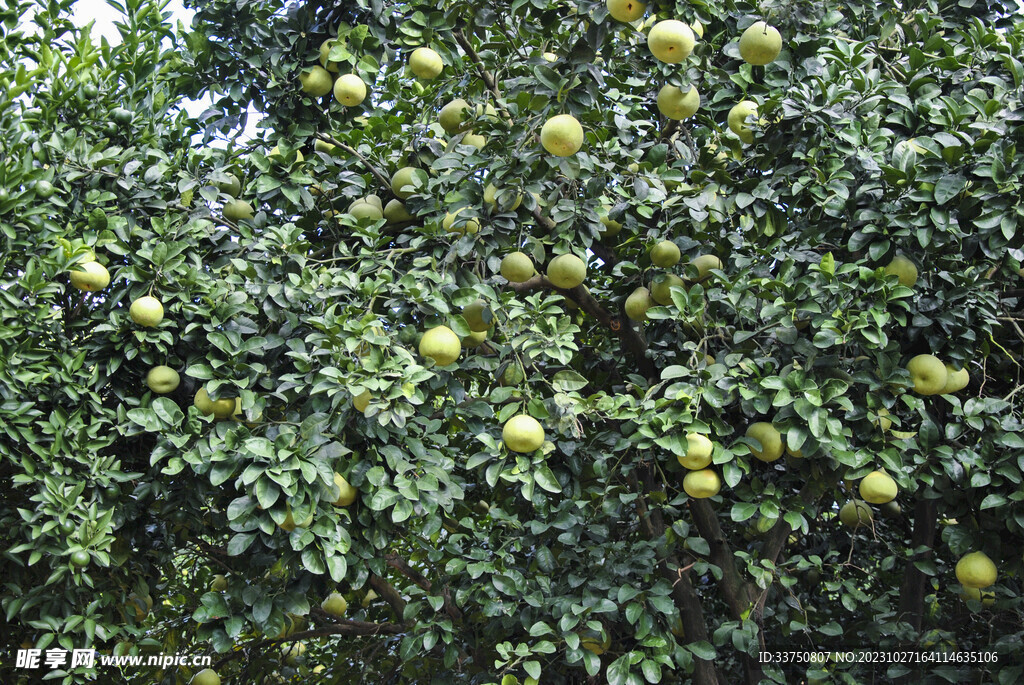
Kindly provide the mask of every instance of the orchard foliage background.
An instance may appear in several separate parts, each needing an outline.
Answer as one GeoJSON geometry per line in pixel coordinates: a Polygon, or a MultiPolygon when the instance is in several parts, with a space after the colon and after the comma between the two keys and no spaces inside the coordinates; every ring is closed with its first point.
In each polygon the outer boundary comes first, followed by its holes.
{"type": "MultiPolygon", "coordinates": [[[[866,2],[652,3],[632,26],[613,20],[603,2],[281,4],[263,1],[199,2],[194,27],[172,29],[160,4],[129,1],[117,48],[68,23],[70,4],[8,1],[3,10],[0,183],[3,334],[0,338],[0,543],[3,547],[0,680],[18,683],[12,650],[27,644],[127,653],[211,653],[223,682],[497,682],[507,675],[544,682],[860,682],[924,676],[950,682],[1019,682],[1021,664],[1024,430],[1020,420],[1021,320],[1024,29],[1014,2],[866,2]],[[759,665],[758,649],[852,649],[995,650],[998,664],[759,665]],[[439,323],[468,336],[461,308],[482,298],[495,316],[488,340],[444,368],[417,354],[418,335],[439,323]],[[513,286],[498,275],[501,257],[520,248],[539,266],[566,252],[588,259],[586,285],[562,293],[541,277],[513,286]],[[663,277],[646,254],[661,239],[673,240],[685,256],[673,272],[689,281],[638,325],[621,310],[628,294],[663,277]],[[302,94],[298,79],[336,35],[329,57],[364,80],[370,93],[358,108],[302,94]],[[897,480],[899,503],[853,532],[836,518],[864,475],[879,468],[897,480]],[[370,193],[389,201],[391,174],[407,164],[430,172],[405,204],[413,221],[357,221],[346,209],[370,193]],[[714,499],[692,499],[681,490],[687,431],[709,435],[723,488],[714,499]],[[970,371],[970,385],[955,395],[917,396],[904,364],[924,351],[970,371]],[[643,34],[666,17],[705,27],[692,56],[676,67],[654,60],[643,34]],[[980,549],[999,567],[993,603],[964,602],[953,568],[960,556],[980,549]],[[541,124],[557,113],[572,113],[587,131],[581,153],[553,158],[537,142],[541,124]],[[759,18],[780,29],[784,51],[765,68],[739,60],[738,36],[759,18]],[[502,423],[522,411],[542,421],[548,442],[534,454],[512,454],[501,444],[502,423]],[[772,421],[803,457],[760,463],[744,431],[755,421],[772,421]],[[436,126],[439,109],[454,98],[495,108],[471,121],[482,149],[436,126]],[[693,118],[673,123],[660,115],[654,98],[663,84],[696,85],[702,104],[693,118]],[[89,248],[111,273],[112,284],[96,295],[71,289],[67,276],[89,248]],[[724,122],[741,99],[759,103],[754,143],[742,145],[724,122]],[[192,404],[197,389],[241,401],[237,420],[207,419],[192,404]],[[443,56],[443,75],[421,82],[405,69],[409,52],[422,45],[443,56]],[[133,324],[127,305],[146,293],[162,300],[167,316],[156,329],[133,324]],[[182,385],[166,397],[148,391],[145,374],[162,363],[181,371],[182,385]],[[256,214],[236,222],[222,216],[230,173],[256,214]],[[911,258],[921,275],[910,289],[882,271],[897,253],[911,258]],[[684,264],[701,253],[720,256],[724,266],[701,284],[684,264]],[[335,471],[360,491],[351,507],[332,506],[335,471]],[[344,618],[326,614],[318,604],[335,589],[349,600],[344,618]],[[455,226],[477,217],[479,233],[447,233],[441,219],[461,207],[455,226]],[[181,110],[184,100],[212,95],[212,107],[194,119],[181,110]],[[256,140],[238,134],[255,111],[264,117],[256,140]],[[624,228],[602,239],[602,213],[624,228]],[[483,201],[486,183],[499,188],[496,205],[483,201]],[[351,401],[366,391],[372,399],[363,413],[351,401]],[[81,549],[90,555],[84,568],[69,561],[81,549]]],[[[118,674],[129,682],[187,683],[192,671],[179,668],[118,674]]]]}

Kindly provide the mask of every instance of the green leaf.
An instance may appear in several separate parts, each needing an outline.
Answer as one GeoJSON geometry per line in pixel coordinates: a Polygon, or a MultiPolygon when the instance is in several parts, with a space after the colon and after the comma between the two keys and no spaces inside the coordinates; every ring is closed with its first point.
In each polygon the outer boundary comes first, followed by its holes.
{"type": "Polygon", "coordinates": [[[1005,505],[1008,501],[1005,496],[994,493],[991,493],[984,498],[980,506],[981,511],[982,510],[999,507],[1005,505]]]}
{"type": "Polygon", "coordinates": [[[933,193],[937,204],[942,205],[946,203],[955,197],[965,189],[966,185],[966,179],[960,174],[946,174],[941,177],[935,185],[933,193]]]}
{"type": "Polygon", "coordinates": [[[757,514],[759,508],[758,504],[750,502],[737,502],[731,507],[730,515],[733,521],[739,522],[747,520],[757,514]]]}
{"type": "Polygon", "coordinates": [[[227,547],[227,552],[229,556],[238,556],[246,551],[255,539],[255,535],[248,533],[236,533],[229,541],[227,547]]]}
{"type": "Polygon", "coordinates": [[[626,685],[630,674],[630,659],[628,653],[615,660],[607,669],[605,673],[608,685],[626,685]]]}
{"type": "Polygon", "coordinates": [[[523,665],[524,670],[526,671],[527,675],[536,680],[540,679],[542,672],[542,667],[540,662],[533,660],[529,661],[526,661],[523,665]]]}
{"type": "Polygon", "coordinates": [[[588,385],[588,380],[575,371],[569,370],[564,370],[556,373],[551,381],[556,391],[563,392],[572,392],[581,390],[588,385]]]}
{"type": "Polygon", "coordinates": [[[705,640],[686,644],[684,648],[692,653],[699,659],[706,661],[714,661],[717,657],[717,653],[713,645],[705,640]]]}
{"type": "Polygon", "coordinates": [[[554,475],[546,464],[542,464],[534,469],[533,473],[535,482],[546,491],[554,493],[559,493],[563,490],[554,475]]]}
{"type": "Polygon", "coordinates": [[[152,408],[157,417],[162,421],[164,425],[177,428],[184,418],[184,414],[175,402],[166,397],[161,397],[154,400],[152,404],[152,408]]]}

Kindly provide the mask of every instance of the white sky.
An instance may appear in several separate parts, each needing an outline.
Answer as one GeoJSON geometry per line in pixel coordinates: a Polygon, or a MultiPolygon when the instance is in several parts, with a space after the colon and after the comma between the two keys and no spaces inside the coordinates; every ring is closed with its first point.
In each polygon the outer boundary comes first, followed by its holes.
{"type": "MultiPolygon", "coordinates": [[[[121,44],[120,34],[114,24],[123,16],[103,0],[76,0],[72,14],[72,20],[78,26],[84,26],[91,21],[95,22],[92,33],[93,41],[98,44],[102,35],[111,45],[121,44]]],[[[179,21],[188,29],[191,25],[195,11],[184,8],[182,0],[170,0],[163,11],[173,13],[169,23],[176,28],[179,21]]],[[[199,101],[186,102],[185,109],[193,116],[197,116],[203,112],[211,101],[210,97],[199,101]]],[[[242,140],[254,137],[257,131],[256,126],[261,117],[257,113],[251,112],[242,140]]],[[[217,147],[223,146],[223,141],[213,140],[210,145],[217,147]]]]}
{"type": "MultiPolygon", "coordinates": [[[[100,35],[105,36],[112,45],[121,43],[119,31],[114,27],[114,21],[120,18],[120,14],[102,0],[79,0],[75,3],[72,15],[73,22],[79,26],[83,26],[89,22],[95,20],[93,34],[97,42],[100,35]]],[[[173,13],[175,24],[179,19],[186,27],[190,26],[194,12],[184,8],[182,0],[170,0],[165,10],[173,13]]]]}

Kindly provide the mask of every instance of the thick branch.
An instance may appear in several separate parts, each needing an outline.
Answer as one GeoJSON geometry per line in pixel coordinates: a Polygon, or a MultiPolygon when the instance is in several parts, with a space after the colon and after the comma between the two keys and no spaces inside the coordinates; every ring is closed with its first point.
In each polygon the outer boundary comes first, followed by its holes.
{"type": "MultiPolygon", "coordinates": [[[[419,587],[428,592],[432,592],[433,584],[421,574],[410,567],[405,561],[395,554],[388,554],[385,558],[388,564],[400,572],[414,582],[419,587]]],[[[461,620],[462,616],[461,612],[451,600],[450,594],[445,586],[441,593],[444,600],[444,608],[447,614],[454,620],[461,620]]]]}
{"type": "MultiPolygon", "coordinates": [[[[694,588],[688,572],[692,564],[684,567],[678,557],[672,552],[667,552],[658,567],[660,573],[672,586],[673,600],[680,614],[683,630],[684,640],[688,643],[703,641],[708,639],[701,601],[694,588]]],[[[658,489],[654,476],[653,468],[647,463],[640,473],[643,480],[641,488],[634,476],[629,476],[630,483],[635,491],[642,491],[642,496],[637,499],[638,512],[643,527],[651,541],[664,541],[666,526],[660,509],[648,509],[646,505],[646,496],[658,489]]],[[[693,683],[697,685],[716,685],[720,682],[713,662],[696,659],[693,683]]]]}
{"type": "MultiPolygon", "coordinates": [[[[718,588],[730,610],[734,620],[742,621],[749,610],[753,608],[757,599],[754,587],[743,580],[736,566],[735,558],[717,518],[716,513],[707,499],[691,499],[690,504],[691,515],[700,534],[710,545],[710,561],[721,569],[722,577],[718,582],[718,588]]],[[[751,685],[759,684],[764,676],[759,662],[748,654],[744,654],[743,658],[747,683],[751,685]]]]}
{"type": "Polygon", "coordinates": [[[723,579],[718,583],[724,598],[735,620],[742,620],[743,615],[751,608],[756,598],[753,591],[745,583],[736,567],[734,555],[710,503],[704,499],[691,499],[690,510],[695,524],[700,534],[710,545],[710,562],[722,569],[723,579]]]}
{"type": "Polygon", "coordinates": [[[613,250],[603,243],[596,242],[591,245],[591,250],[606,266],[609,269],[613,268],[619,261],[613,250]]]}
{"type": "Polygon", "coordinates": [[[598,320],[600,324],[611,329],[620,339],[623,350],[635,359],[641,372],[645,377],[653,379],[657,372],[652,360],[646,357],[647,344],[634,327],[629,319],[624,316],[615,317],[606,310],[601,305],[583,285],[567,290],[558,288],[540,273],[522,283],[510,283],[508,287],[519,294],[540,289],[554,290],[573,300],[586,312],[598,320]]]}
{"type": "Polygon", "coordinates": [[[343,142],[336,139],[329,135],[317,132],[316,136],[320,139],[328,143],[336,146],[355,156],[375,177],[388,192],[391,192],[390,178],[388,178],[355,149],[343,142]]]}
{"type": "Polygon", "coordinates": [[[453,36],[461,47],[470,58],[475,65],[482,79],[495,98],[496,104],[502,111],[507,120],[511,121],[510,115],[501,103],[501,94],[497,87],[496,80],[489,70],[487,70],[481,59],[461,30],[453,30],[453,36]]]}
{"type": "Polygon", "coordinates": [[[214,665],[214,670],[234,659],[246,655],[252,650],[257,650],[282,644],[331,635],[361,636],[376,635],[395,635],[404,633],[407,629],[403,625],[395,623],[375,623],[345,619],[337,619],[336,624],[322,626],[311,630],[296,632],[284,638],[266,639],[259,641],[227,654],[214,665]]]}
{"type": "Polygon", "coordinates": [[[901,591],[901,596],[899,610],[901,618],[910,622],[916,631],[922,630],[925,607],[924,603],[925,589],[930,578],[916,567],[915,562],[930,557],[934,543],[937,526],[937,501],[921,498],[916,501],[914,511],[914,525],[911,541],[911,548],[916,549],[923,546],[929,548],[926,552],[912,556],[906,563],[901,591]]]}
{"type": "Polygon", "coordinates": [[[531,212],[536,221],[546,230],[551,231],[556,227],[556,223],[551,219],[543,214],[538,204],[531,212]]]}
{"type": "Polygon", "coordinates": [[[370,575],[368,582],[373,589],[388,603],[399,620],[403,620],[406,603],[394,587],[384,579],[377,576],[370,575]]]}

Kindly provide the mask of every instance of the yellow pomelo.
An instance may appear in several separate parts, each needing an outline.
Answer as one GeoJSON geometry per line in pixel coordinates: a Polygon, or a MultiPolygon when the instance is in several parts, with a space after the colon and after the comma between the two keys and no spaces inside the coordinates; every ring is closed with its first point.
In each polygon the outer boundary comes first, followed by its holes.
{"type": "Polygon", "coordinates": [[[666,306],[672,304],[671,293],[671,287],[676,286],[685,289],[685,282],[682,278],[675,274],[661,274],[652,281],[650,292],[653,300],[658,304],[666,306]]]}
{"type": "Polygon", "coordinates": [[[383,218],[383,212],[379,205],[371,202],[365,199],[357,199],[349,206],[348,213],[358,221],[365,221],[374,222],[383,218]]]}
{"type": "Polygon", "coordinates": [[[439,113],[439,122],[447,134],[452,135],[460,131],[469,109],[469,104],[464,99],[458,98],[443,106],[439,113]]]}
{"type": "Polygon", "coordinates": [[[781,434],[770,422],[757,422],[750,425],[746,432],[746,436],[760,442],[761,448],[750,448],[752,454],[760,461],[771,462],[781,458],[783,451],[783,446],[781,434]]]}
{"type": "Polygon", "coordinates": [[[346,612],[348,604],[344,597],[337,591],[331,593],[325,598],[321,604],[321,608],[327,613],[338,617],[343,616],[346,612]]]}
{"type": "Polygon", "coordinates": [[[627,298],[624,307],[627,317],[634,321],[642,322],[647,320],[647,310],[654,305],[650,291],[644,287],[637,287],[627,298]]]}
{"type": "Polygon", "coordinates": [[[137,299],[131,305],[129,309],[129,313],[134,322],[145,327],[153,327],[158,325],[162,320],[164,316],[164,310],[162,304],[157,298],[148,295],[137,299]]]}
{"type": "Polygon", "coordinates": [[[859,492],[862,498],[867,502],[874,504],[884,504],[895,499],[898,492],[897,486],[894,480],[887,474],[881,471],[873,471],[863,478],[859,487],[859,492]]]}
{"type": "Polygon", "coordinates": [[[690,264],[697,269],[697,282],[705,281],[711,274],[711,270],[720,270],[724,267],[722,262],[716,255],[700,255],[691,261],[690,264]]]}
{"type": "Polygon", "coordinates": [[[306,648],[303,642],[294,642],[289,645],[285,645],[282,650],[282,655],[286,664],[291,665],[295,665],[300,657],[305,653],[306,648]]]}
{"type": "MultiPolygon", "coordinates": [[[[483,192],[483,199],[485,203],[491,205],[494,210],[499,209],[497,201],[497,193],[499,189],[491,183],[488,183],[483,192]]],[[[518,192],[513,201],[500,208],[501,211],[514,211],[520,206],[523,198],[522,193],[518,192]]]]}
{"type": "Polygon", "coordinates": [[[493,323],[494,316],[492,312],[485,301],[481,299],[478,299],[463,308],[462,314],[469,326],[471,331],[476,332],[487,331],[493,323]]]}
{"type": "Polygon", "coordinates": [[[969,587],[964,587],[962,595],[965,601],[970,600],[980,601],[982,605],[987,607],[993,605],[995,601],[995,593],[990,591],[987,592],[977,588],[969,587]]]}
{"type": "Polygon", "coordinates": [[[216,400],[212,400],[204,387],[201,387],[197,392],[194,398],[194,404],[203,414],[208,416],[212,415],[218,419],[225,419],[231,416],[235,409],[235,397],[221,397],[216,400]]]}
{"type": "MultiPolygon", "coordinates": [[[[284,163],[287,161],[285,156],[280,149],[280,145],[276,145],[267,152],[267,158],[280,163],[284,163]]],[[[304,161],[304,156],[300,149],[294,150],[295,157],[295,161],[300,162],[304,161]]]]}
{"type": "Polygon", "coordinates": [[[476,331],[472,332],[467,336],[461,338],[461,343],[464,348],[475,348],[482,344],[486,339],[489,331],[485,330],[483,331],[476,331]]]}
{"type": "Polygon", "coordinates": [[[956,392],[966,387],[970,381],[970,375],[966,368],[957,370],[950,365],[946,364],[947,374],[947,382],[940,394],[948,394],[956,392]]]}
{"type": "Polygon", "coordinates": [[[502,436],[506,448],[513,452],[526,453],[534,452],[543,445],[545,437],[544,429],[538,421],[531,416],[523,414],[510,418],[503,427],[502,436]]]}
{"type": "Polygon", "coordinates": [[[221,680],[218,674],[211,669],[207,668],[197,672],[190,682],[190,685],[221,685],[221,680]]]}
{"type": "Polygon", "coordinates": [[[548,266],[546,274],[549,281],[559,288],[570,289],[582,284],[586,277],[587,271],[585,262],[574,254],[563,254],[552,259],[548,266]]]}
{"type": "Polygon", "coordinates": [[[225,219],[234,222],[244,219],[249,220],[254,217],[254,210],[249,202],[241,199],[234,199],[224,204],[223,209],[223,215],[225,219]]]}
{"type": "Polygon", "coordinates": [[[412,221],[415,217],[409,213],[404,204],[399,199],[391,199],[383,209],[383,218],[389,223],[399,223],[407,221],[412,221]]]}
{"type": "Polygon", "coordinates": [[[518,251],[506,255],[502,260],[500,268],[501,275],[510,282],[515,283],[525,282],[534,276],[535,272],[534,264],[528,255],[518,251]]]}
{"type": "Polygon", "coordinates": [[[840,522],[849,527],[856,528],[862,525],[868,525],[873,519],[873,514],[871,509],[864,501],[854,499],[845,503],[840,509],[839,516],[840,522]]]}
{"type": "Polygon", "coordinates": [[[336,494],[336,498],[332,502],[333,505],[339,507],[346,507],[351,505],[357,498],[358,492],[355,488],[351,486],[345,478],[339,474],[335,472],[333,477],[334,485],[332,496],[336,494]]]}
{"type": "Polygon", "coordinates": [[[632,22],[642,17],[646,9],[646,5],[638,0],[607,0],[607,6],[609,14],[618,21],[627,23],[632,22]]]}
{"type": "Polygon", "coordinates": [[[598,656],[602,655],[610,648],[611,644],[610,635],[605,637],[602,641],[598,632],[593,631],[589,631],[581,637],[580,644],[581,648],[585,649],[598,656]]]}
{"type": "Polygon", "coordinates": [[[955,566],[955,573],[958,580],[965,588],[983,589],[995,584],[997,577],[997,570],[995,565],[989,557],[981,551],[969,553],[962,557],[955,566]]]}
{"type": "Polygon", "coordinates": [[[287,508],[287,514],[285,519],[279,526],[284,530],[290,532],[297,528],[305,528],[312,524],[313,516],[311,512],[304,521],[296,523],[289,505],[287,508]]]}
{"type": "Polygon", "coordinates": [[[566,114],[560,114],[548,119],[543,126],[541,132],[541,144],[551,154],[562,157],[570,156],[577,153],[582,147],[584,140],[584,132],[580,123],[573,116],[566,114]]]}
{"type": "Polygon", "coordinates": [[[603,207],[598,210],[599,220],[604,227],[600,232],[600,238],[608,238],[613,237],[619,233],[623,227],[623,223],[609,218],[607,207],[603,207]]]}
{"type": "Polygon", "coordinates": [[[330,73],[321,66],[313,66],[309,72],[300,74],[299,78],[302,91],[314,97],[321,97],[332,91],[333,83],[333,79],[330,73]]]}
{"type": "Polygon", "coordinates": [[[693,49],[695,43],[695,39],[692,29],[686,24],[680,21],[671,19],[658,22],[652,27],[647,37],[648,46],[653,55],[662,62],[673,64],[680,63],[689,56],[693,49]]]}
{"type": "Polygon", "coordinates": [[[361,413],[365,412],[371,399],[371,395],[369,391],[364,389],[360,394],[353,397],[352,402],[355,409],[361,413]]]}
{"type": "Polygon", "coordinates": [[[172,392],[179,386],[180,378],[178,372],[174,369],[164,365],[159,365],[150,369],[146,377],[146,383],[150,390],[159,394],[164,394],[172,392]]]}
{"type": "Polygon", "coordinates": [[[915,392],[921,395],[932,395],[942,393],[948,381],[948,374],[945,364],[932,354],[920,354],[912,358],[907,364],[906,368],[911,378],[915,392]]]}
{"type": "Polygon", "coordinates": [[[897,255],[892,260],[884,269],[884,274],[897,276],[899,283],[905,287],[912,288],[916,283],[918,276],[918,271],[916,265],[908,258],[902,255],[897,255]]]}
{"type": "Polygon", "coordinates": [[[365,84],[359,76],[355,74],[346,74],[338,78],[335,82],[333,87],[334,97],[343,105],[351,107],[356,106],[363,102],[367,94],[367,89],[365,84]]]}
{"type": "Polygon", "coordinates": [[[443,69],[443,62],[439,54],[431,48],[425,47],[420,47],[413,51],[409,59],[409,66],[411,71],[418,77],[422,79],[432,79],[439,75],[443,69]]]}
{"type": "Polygon", "coordinates": [[[419,344],[419,352],[421,356],[432,358],[438,366],[446,366],[456,361],[461,353],[461,342],[458,336],[447,326],[438,326],[427,331],[422,337],[419,344]]]}
{"type": "Polygon", "coordinates": [[[742,141],[749,144],[753,142],[754,138],[754,134],[752,129],[746,120],[750,116],[757,116],[758,110],[758,104],[749,100],[744,100],[736,105],[729,111],[728,118],[728,126],[742,141]]]}
{"type": "Polygon", "coordinates": [[[467,219],[463,224],[455,225],[456,218],[466,207],[458,208],[454,213],[447,213],[442,221],[442,228],[446,231],[463,235],[479,233],[480,228],[480,223],[478,219],[474,217],[467,219]]]}
{"type": "Polygon", "coordinates": [[[86,261],[88,262],[78,263],[70,274],[70,281],[72,286],[79,290],[87,292],[96,292],[106,287],[110,281],[110,275],[107,269],[101,263],[94,261],[86,261]]]}
{"type": "Polygon", "coordinates": [[[391,180],[391,188],[396,197],[402,200],[406,199],[416,192],[417,187],[425,189],[428,178],[426,171],[415,167],[402,167],[396,171],[391,180]]]}
{"type": "Polygon", "coordinates": [[[713,444],[707,436],[695,433],[687,433],[686,436],[688,447],[685,455],[677,455],[678,462],[684,467],[690,470],[701,470],[706,468],[712,463],[713,448],[713,444]]]}
{"type": "Polygon", "coordinates": [[[658,243],[651,249],[650,256],[652,262],[655,266],[663,268],[669,268],[679,262],[681,255],[679,248],[676,244],[669,240],[665,240],[658,243]]]}
{"type": "Polygon", "coordinates": [[[762,21],[758,21],[746,29],[741,36],[739,43],[739,51],[742,59],[753,65],[767,65],[776,59],[781,51],[782,43],[781,35],[778,30],[762,21]]]}
{"type": "Polygon", "coordinates": [[[686,92],[674,85],[667,84],[660,89],[657,98],[657,105],[660,112],[669,119],[681,120],[691,117],[700,107],[700,96],[696,88],[692,86],[686,92]]]}
{"type": "Polygon", "coordinates": [[[889,430],[892,425],[892,420],[887,416],[891,416],[889,410],[883,407],[876,412],[877,419],[871,421],[884,432],[889,430]]]}
{"type": "Polygon", "coordinates": [[[339,71],[341,63],[339,62],[329,60],[329,54],[332,47],[336,41],[333,39],[326,39],[321,45],[319,49],[319,59],[321,66],[330,72],[335,73],[339,71]]]}
{"type": "Polygon", "coordinates": [[[684,478],[683,483],[683,489],[689,496],[696,499],[709,498],[719,493],[721,486],[721,481],[717,473],[710,469],[689,471],[684,478]]]}

